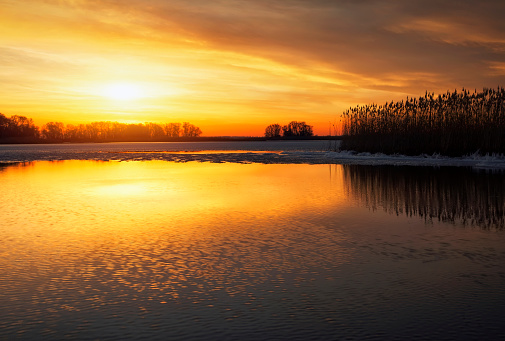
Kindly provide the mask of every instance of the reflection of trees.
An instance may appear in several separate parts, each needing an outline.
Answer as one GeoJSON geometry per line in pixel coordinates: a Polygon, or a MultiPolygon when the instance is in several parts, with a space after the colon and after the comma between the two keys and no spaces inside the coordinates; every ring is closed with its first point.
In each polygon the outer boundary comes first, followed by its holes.
{"type": "Polygon", "coordinates": [[[20,168],[28,167],[32,167],[36,164],[33,162],[21,162],[19,163],[0,163],[0,172],[1,172],[9,168],[17,167],[20,168]]]}
{"type": "Polygon", "coordinates": [[[465,225],[479,226],[485,228],[495,227],[500,228],[505,228],[505,184],[503,173],[477,172],[462,168],[446,168],[436,169],[425,167],[364,166],[346,165],[343,167],[345,188],[349,195],[356,198],[370,208],[375,210],[381,208],[390,213],[399,215],[404,214],[409,216],[416,215],[423,217],[428,221],[434,218],[440,221],[461,223],[465,225]]]}

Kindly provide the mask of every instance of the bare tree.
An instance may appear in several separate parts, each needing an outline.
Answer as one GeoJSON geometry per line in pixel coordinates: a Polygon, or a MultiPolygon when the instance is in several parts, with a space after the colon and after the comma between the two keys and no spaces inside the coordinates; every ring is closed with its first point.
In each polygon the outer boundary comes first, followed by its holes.
{"type": "Polygon", "coordinates": [[[49,122],[42,127],[41,134],[44,139],[52,141],[61,141],[63,140],[65,135],[64,136],[65,131],[64,124],[61,122],[49,122]]]}
{"type": "Polygon", "coordinates": [[[277,138],[281,136],[282,127],[278,124],[270,124],[265,130],[265,137],[270,138],[277,138]]]}
{"type": "Polygon", "coordinates": [[[202,131],[197,127],[187,122],[183,122],[182,126],[183,134],[184,137],[197,137],[201,135],[202,133],[202,131]]]}

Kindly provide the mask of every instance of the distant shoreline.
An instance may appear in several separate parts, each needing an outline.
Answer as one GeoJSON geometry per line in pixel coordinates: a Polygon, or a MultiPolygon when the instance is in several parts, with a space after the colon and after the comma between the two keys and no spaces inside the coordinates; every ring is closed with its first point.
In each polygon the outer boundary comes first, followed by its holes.
{"type": "Polygon", "coordinates": [[[214,142],[224,142],[228,141],[232,142],[241,141],[296,141],[319,140],[339,140],[343,138],[339,136],[322,136],[300,137],[281,137],[275,138],[231,136],[201,136],[199,137],[184,137],[170,138],[146,140],[142,139],[134,140],[136,139],[128,140],[72,140],[46,140],[30,138],[17,138],[13,137],[7,138],[0,138],[0,144],[54,144],[77,143],[107,143],[130,142],[214,142]]]}

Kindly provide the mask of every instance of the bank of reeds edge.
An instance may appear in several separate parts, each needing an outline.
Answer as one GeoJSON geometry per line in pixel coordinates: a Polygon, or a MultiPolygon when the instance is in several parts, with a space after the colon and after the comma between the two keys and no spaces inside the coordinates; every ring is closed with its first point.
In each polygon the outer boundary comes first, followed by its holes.
{"type": "Polygon", "coordinates": [[[386,103],[382,105],[373,104],[351,108],[343,113],[342,118],[343,138],[341,149],[362,152],[414,155],[425,154],[438,154],[452,156],[459,156],[477,153],[482,154],[500,154],[505,153],[505,92],[504,87],[495,89],[484,88],[482,92],[475,90],[472,94],[467,90],[449,92],[436,96],[432,93],[426,92],[423,97],[415,98],[408,98],[404,101],[386,103]]]}

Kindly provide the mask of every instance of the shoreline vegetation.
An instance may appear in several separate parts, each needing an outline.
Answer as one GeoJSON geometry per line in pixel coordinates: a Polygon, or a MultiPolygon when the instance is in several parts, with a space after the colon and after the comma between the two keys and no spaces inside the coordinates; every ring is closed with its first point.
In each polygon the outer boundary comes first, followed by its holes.
{"type": "Polygon", "coordinates": [[[182,141],[194,139],[200,137],[202,133],[200,128],[188,122],[178,123],[168,123],[162,124],[150,123],[130,124],[107,121],[94,122],[87,124],[72,125],[59,122],[50,122],[44,125],[40,128],[34,124],[32,119],[22,116],[14,115],[9,118],[0,113],[0,143],[9,144],[32,143],[72,143],[95,142],[148,142],[171,141],[182,141]]]}
{"type": "Polygon", "coordinates": [[[0,113],[0,144],[42,144],[65,143],[102,143],[125,142],[184,142],[235,141],[297,140],[326,140],[335,139],[335,136],[314,136],[312,132],[312,126],[308,126],[303,122],[294,121],[284,127],[283,137],[279,134],[263,137],[241,136],[203,136],[200,128],[187,122],[179,123],[167,123],[163,124],[151,123],[129,124],[107,121],[102,121],[76,125],[59,122],[50,122],[39,128],[34,124],[32,119],[24,116],[14,115],[9,118],[0,113]]]}
{"type": "Polygon", "coordinates": [[[40,128],[35,126],[31,118],[15,115],[9,118],[0,113],[0,144],[73,143],[148,142],[264,141],[271,140],[325,140],[336,141],[329,146],[330,150],[404,155],[413,156],[422,154],[452,156],[499,154],[505,154],[505,88],[499,87],[495,89],[484,88],[481,93],[476,90],[472,93],[464,89],[439,95],[426,92],[424,96],[417,98],[408,98],[404,101],[358,106],[349,109],[342,114],[342,135],[335,135],[318,136],[313,134],[313,127],[303,122],[293,121],[286,125],[272,124],[267,127],[263,137],[237,136],[202,136],[201,129],[187,122],[162,124],[152,123],[128,124],[109,121],[75,125],[58,122],[49,122],[40,128]],[[341,145],[335,142],[341,139],[341,145]]]}
{"type": "Polygon", "coordinates": [[[505,154],[505,89],[499,87],[495,89],[484,88],[482,92],[475,90],[472,94],[467,90],[449,92],[436,96],[432,93],[427,92],[423,97],[406,99],[406,101],[386,103],[382,105],[372,104],[351,108],[342,114],[343,137],[340,149],[361,152],[413,155],[428,154],[437,154],[449,156],[460,156],[474,154],[505,154]]]}
{"type": "Polygon", "coordinates": [[[309,138],[314,136],[313,131],[313,126],[309,125],[304,122],[291,121],[289,124],[282,126],[279,124],[271,124],[266,127],[264,135],[266,139],[295,138],[309,138]]]}
{"type": "Polygon", "coordinates": [[[77,143],[110,143],[133,142],[224,142],[228,141],[232,142],[247,141],[288,141],[313,140],[336,141],[340,139],[340,137],[332,136],[319,136],[306,137],[290,137],[270,138],[250,136],[216,136],[180,137],[166,137],[162,138],[145,140],[146,139],[104,140],[69,140],[65,141],[57,140],[48,140],[30,137],[24,137],[18,138],[14,137],[4,138],[0,137],[0,144],[54,144],[77,143]]]}

